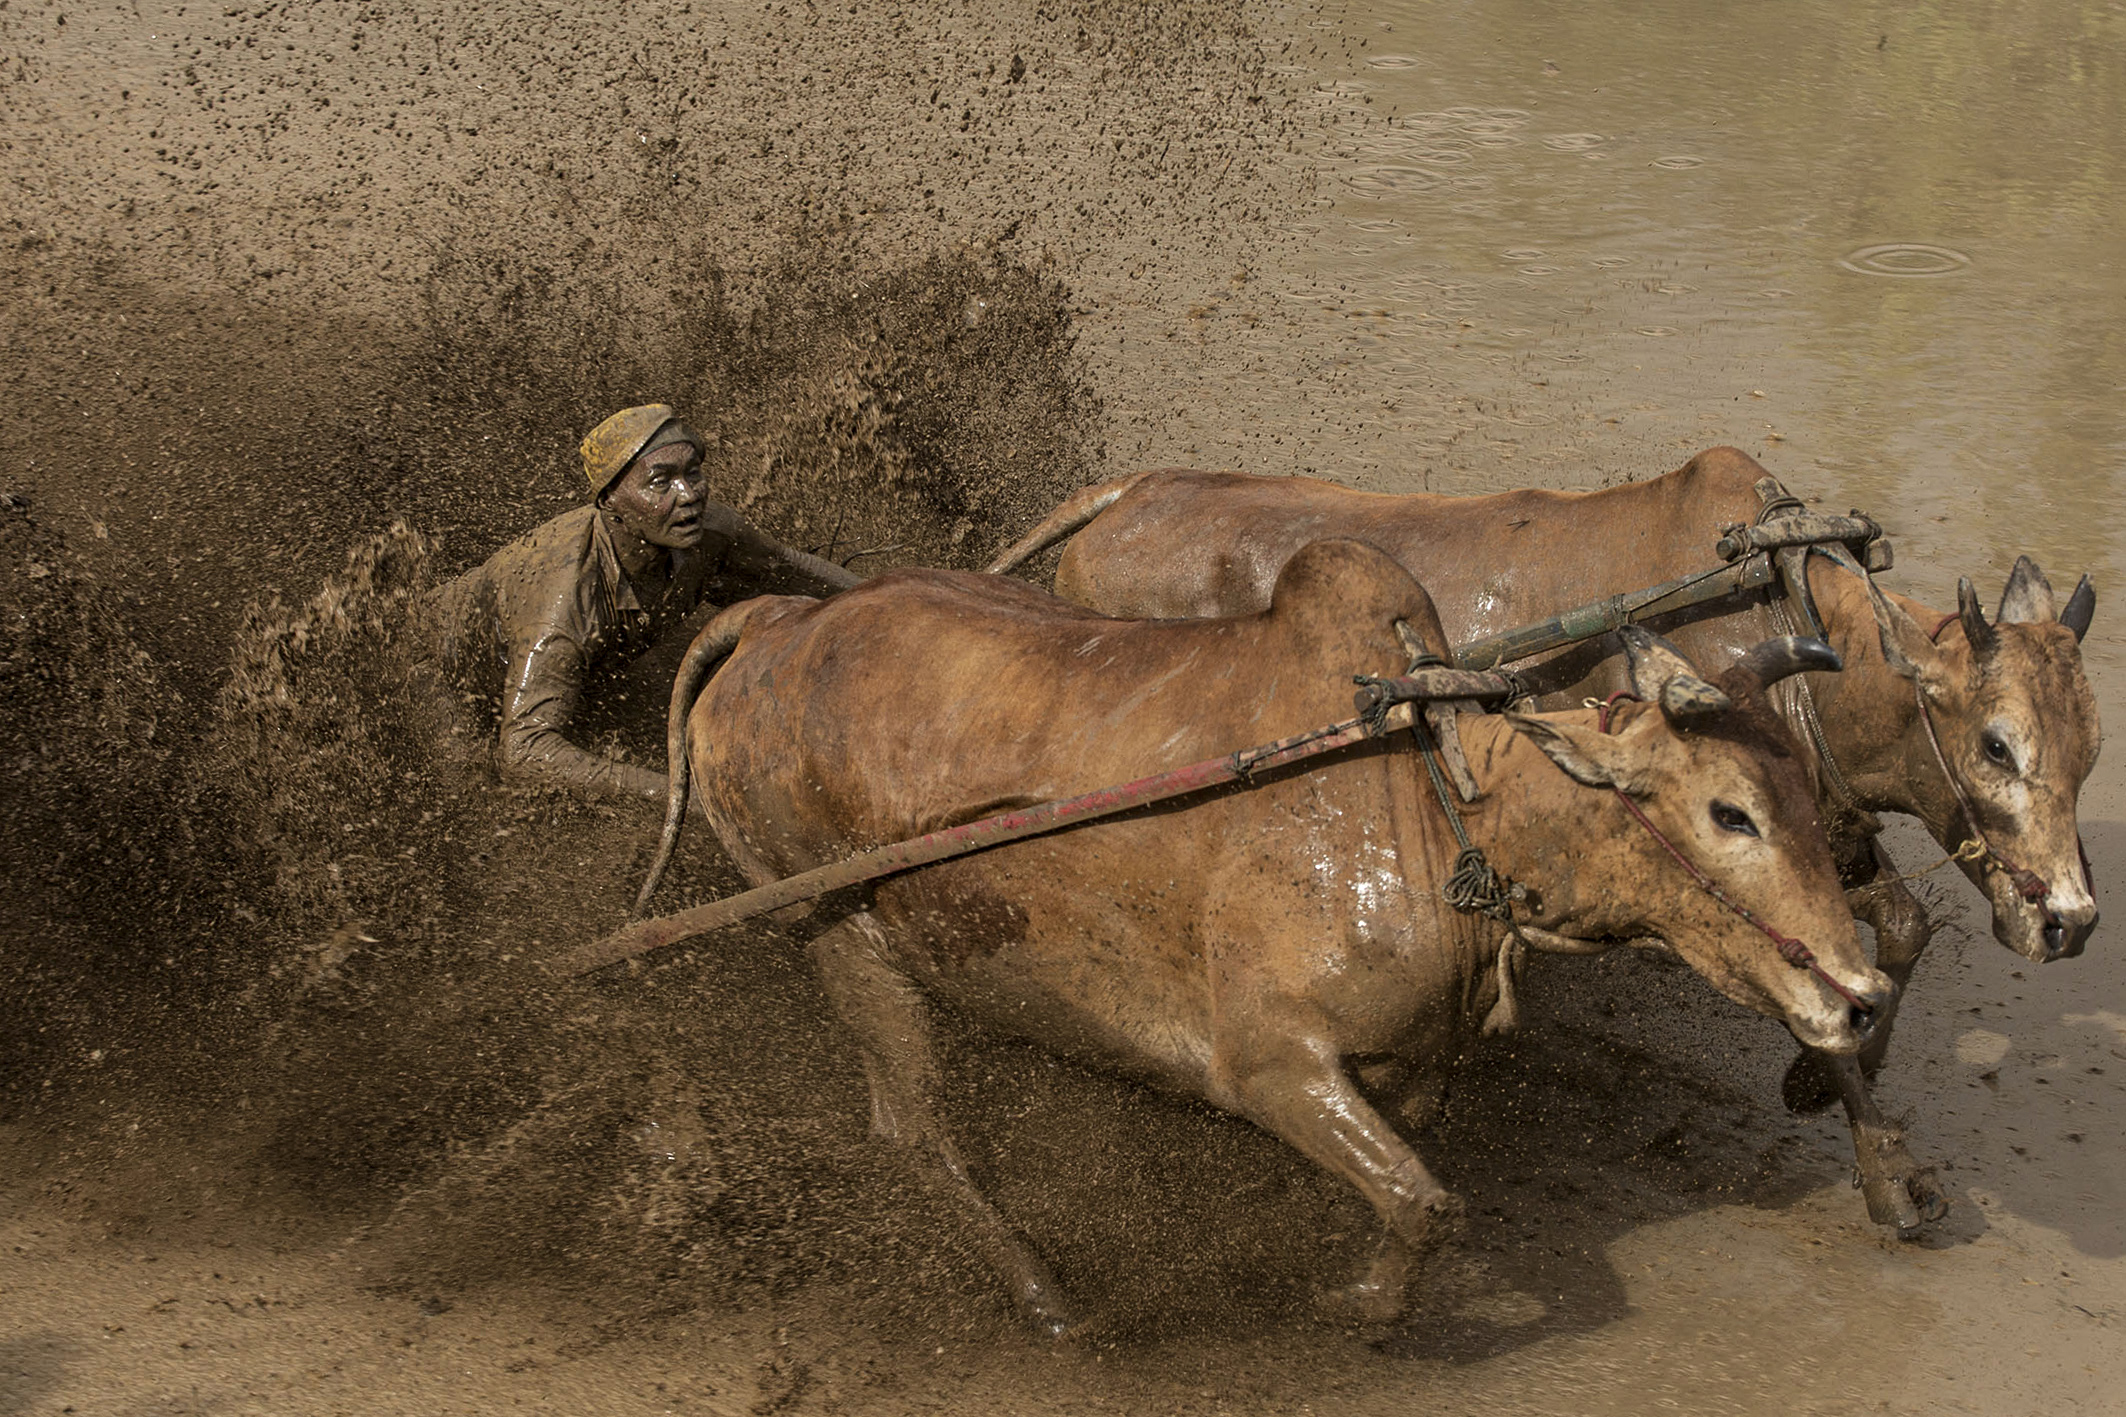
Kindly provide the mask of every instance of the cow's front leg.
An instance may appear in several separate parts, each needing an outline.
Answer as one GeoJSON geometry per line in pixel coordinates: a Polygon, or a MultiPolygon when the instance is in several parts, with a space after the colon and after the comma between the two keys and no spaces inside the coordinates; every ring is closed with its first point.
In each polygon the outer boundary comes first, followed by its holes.
{"type": "MultiPolygon", "coordinates": [[[[1855,917],[1870,926],[1876,940],[1876,965],[1897,984],[1898,992],[1858,1057],[1864,1076],[1872,1080],[1882,1066],[1893,1027],[1897,1003],[1931,937],[1931,924],[1923,906],[1904,883],[1877,837],[1868,838],[1864,869],[1873,875],[1847,894],[1855,917]]],[[[1781,1091],[1790,1111],[1807,1114],[1818,1112],[1845,1093],[1828,1056],[1804,1049],[1789,1067],[1781,1091]]]]}
{"type": "Polygon", "coordinates": [[[1043,1337],[1062,1339],[1081,1326],[1079,1319],[1052,1273],[981,1194],[935,1106],[939,1070],[928,1007],[914,983],[888,960],[884,934],[868,914],[858,914],[816,938],[812,950],[832,1005],[855,1034],[871,1090],[873,1135],[898,1145],[925,1182],[942,1191],[968,1226],[978,1246],[1003,1277],[1021,1314],[1043,1337]]]}
{"type": "Polygon", "coordinates": [[[1385,1229],[1379,1250],[1357,1281],[1323,1296],[1324,1306],[1339,1318],[1366,1323],[1391,1321],[1404,1311],[1412,1268],[1450,1232],[1461,1211],[1460,1201],[1440,1185],[1409,1146],[1364,1098],[1333,1047],[1317,1037],[1254,1038],[1237,1054],[1221,1046],[1213,1070],[1230,1106],[1355,1186],[1379,1214],[1385,1229]]]}
{"type": "Polygon", "coordinates": [[[1870,838],[1869,846],[1876,873],[1872,886],[1872,912],[1861,916],[1876,933],[1876,965],[1897,985],[1898,994],[1888,1014],[1880,1020],[1858,1056],[1865,1076],[1872,1079],[1883,1065],[1896,1014],[1896,1005],[1931,938],[1931,923],[1923,905],[1904,883],[1878,838],[1870,838]]]}
{"type": "Polygon", "coordinates": [[[1366,1097],[1404,1139],[1417,1136],[1437,1119],[1445,1105],[1447,1077],[1437,1069],[1423,1069],[1404,1059],[1386,1059],[1348,1067],[1366,1097]]]}
{"type": "Polygon", "coordinates": [[[1873,1222],[1892,1227],[1902,1238],[1915,1236],[1923,1225],[1947,1214],[1948,1203],[1929,1170],[1920,1168],[1907,1150],[1902,1130],[1886,1121],[1873,1097],[1857,1057],[1828,1058],[1846,1108],[1855,1147],[1857,1178],[1873,1222]]]}

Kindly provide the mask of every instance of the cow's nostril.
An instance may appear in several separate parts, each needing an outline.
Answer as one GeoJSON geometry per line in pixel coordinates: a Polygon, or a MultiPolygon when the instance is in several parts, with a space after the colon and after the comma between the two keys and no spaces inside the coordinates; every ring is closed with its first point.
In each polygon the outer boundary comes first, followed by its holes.
{"type": "Polygon", "coordinates": [[[1868,1005],[1851,1005],[1848,1011],[1848,1024],[1854,1032],[1864,1036],[1871,1031],[1878,1016],[1878,1009],[1868,1005]]]}
{"type": "Polygon", "coordinates": [[[2049,925],[2043,931],[2043,940],[2046,948],[2045,961],[2050,962],[2079,956],[2092,936],[2098,920],[2097,912],[2091,910],[2086,921],[2072,917],[2049,925]]]}

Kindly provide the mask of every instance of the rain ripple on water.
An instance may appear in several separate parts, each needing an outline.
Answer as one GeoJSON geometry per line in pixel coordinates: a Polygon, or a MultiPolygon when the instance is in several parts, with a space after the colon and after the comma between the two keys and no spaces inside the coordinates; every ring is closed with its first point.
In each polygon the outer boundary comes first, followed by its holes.
{"type": "Polygon", "coordinates": [[[1400,70],[1418,67],[1421,61],[1412,56],[1393,54],[1383,54],[1370,57],[1366,62],[1372,68],[1387,70],[1400,70]]]}
{"type": "Polygon", "coordinates": [[[1548,149],[1560,152],[1584,152],[1606,143],[1608,138],[1602,134],[1584,133],[1553,134],[1541,140],[1548,149]]]}
{"type": "Polygon", "coordinates": [[[1436,173],[1417,167],[1384,165],[1349,173],[1344,180],[1362,195],[1380,197],[1433,190],[1443,185],[1443,179],[1436,173]]]}
{"type": "Polygon", "coordinates": [[[1971,264],[1971,258],[1966,254],[1948,247],[1923,243],[1898,242],[1866,246],[1848,253],[1836,262],[1842,269],[1865,275],[1906,278],[1946,276],[1960,272],[1971,264]]]}
{"type": "Polygon", "coordinates": [[[1704,165],[1704,159],[1686,155],[1662,156],[1652,161],[1649,166],[1670,170],[1686,170],[1704,165]]]}

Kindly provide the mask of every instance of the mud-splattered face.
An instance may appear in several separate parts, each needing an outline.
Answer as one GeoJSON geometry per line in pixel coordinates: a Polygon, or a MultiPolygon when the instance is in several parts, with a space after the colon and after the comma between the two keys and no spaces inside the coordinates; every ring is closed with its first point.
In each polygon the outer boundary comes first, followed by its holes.
{"type": "MultiPolygon", "coordinates": [[[[2080,954],[2097,921],[2096,907],[2083,873],[2077,830],[2078,790],[2094,766],[2101,737],[2094,697],[2082,670],[2078,643],[2064,625],[1997,624],[1984,653],[1944,654],[1939,672],[1924,683],[1947,765],[1967,794],[1987,840],[2006,860],[2035,873],[2045,885],[2041,899],[2024,898],[2006,870],[1977,863],[1966,867],[1993,905],[1994,936],[2017,953],[2040,963],[2080,954]]],[[[1958,841],[1968,832],[1960,817],[1954,817],[1947,837],[1958,841]]]]}
{"type": "Polygon", "coordinates": [[[1582,715],[1508,717],[1576,782],[1613,789],[1631,804],[1607,824],[1615,834],[1598,847],[1609,861],[1611,895],[1635,903],[1627,927],[1664,940],[1708,981],[1736,1002],[1781,1020],[1807,1046],[1845,1055],[1858,1051],[1885,1013],[1896,987],[1863,955],[1796,745],[1763,696],[1764,683],[1804,669],[1837,668],[1828,647],[1805,641],[1773,641],[1753,651],[1715,682],[1702,679],[1672,645],[1634,626],[1624,634],[1637,703],[1618,708],[1619,731],[1589,728],[1582,715]],[[1791,958],[1760,921],[1801,942],[1809,954],[1791,958]]]}
{"type": "Polygon", "coordinates": [[[671,443],[639,456],[601,499],[601,505],[618,518],[624,528],[652,544],[671,549],[689,549],[700,543],[705,527],[702,515],[706,492],[699,451],[689,443],[671,443]]]}
{"type": "Polygon", "coordinates": [[[1959,583],[1959,611],[1930,632],[1877,592],[1874,601],[1885,661],[1916,687],[1925,716],[1914,721],[1914,752],[1936,786],[1937,798],[1922,814],[1936,838],[1951,849],[1978,840],[1992,855],[1965,863],[1965,873],[1990,899],[1995,937],[2010,950],[2039,963],[2080,955],[2098,919],[2080,848],[2077,818],[2079,789],[2094,767],[2102,737],[2095,700],[2082,666],[2081,641],[2094,609],[2093,588],[2084,581],[2062,612],[2042,571],[2024,556],[2012,570],[1995,620],[1988,622],[1969,580],[1959,583]],[[1932,739],[1920,736],[1931,722],[1932,739]]]}

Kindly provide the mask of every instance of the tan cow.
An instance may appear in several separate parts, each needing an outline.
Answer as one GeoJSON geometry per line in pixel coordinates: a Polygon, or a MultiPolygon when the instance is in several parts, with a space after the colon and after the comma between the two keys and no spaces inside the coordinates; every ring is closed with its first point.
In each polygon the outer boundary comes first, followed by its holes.
{"type": "MultiPolygon", "coordinates": [[[[1037,1329],[1065,1333],[1077,1315],[1043,1264],[973,1186],[933,1098],[937,1071],[927,997],[1055,1051],[1143,1078],[1251,1119],[1362,1191],[1384,1222],[1383,1246],[1365,1275],[1330,1301],[1354,1316],[1399,1313],[1411,1267],[1458,1205],[1354,1082],[1353,1068],[1398,1059],[1436,1074],[1509,998],[1517,949],[1497,920],[1458,913],[1439,894],[1458,849],[1406,732],[1255,781],[923,868],[826,902],[812,949],[832,1004],[854,1032],[871,1085],[873,1132],[902,1144],[954,1199],[1037,1329]]],[[[895,571],[829,600],[757,599],[720,614],[692,646],[673,691],[673,802],[685,801],[689,769],[716,837],[755,885],[1015,806],[1061,798],[1350,717],[1353,673],[1399,674],[1407,664],[1397,621],[1433,647],[1444,643],[1429,599],[1406,571],[1371,546],[1335,540],[1305,548],[1283,567],[1267,612],[1225,620],[1111,621],[1007,579],[941,571],[895,571]]],[[[1864,960],[1794,742],[1765,704],[1762,683],[1836,660],[1816,641],[1775,640],[1708,686],[1666,645],[1643,635],[1633,665],[1641,701],[1621,704],[1607,733],[1593,711],[1460,720],[1480,798],[1464,809],[1469,834],[1526,893],[1515,915],[1536,947],[1592,952],[1629,937],[1661,938],[1727,996],[1781,1021],[1809,1045],[1850,1055],[1886,1010],[1895,986],[1864,960]],[[1715,899],[1630,814],[1624,795],[1734,902],[1814,948],[1815,965],[1796,968],[1767,935],[1715,899]]]]}
{"type": "MultiPolygon", "coordinates": [[[[1808,581],[1844,673],[1798,680],[1773,698],[1806,742],[1804,713],[1817,715],[1830,763],[1809,756],[1831,840],[1858,914],[1876,928],[1878,964],[1902,987],[1929,939],[1928,921],[1876,842],[1876,811],[1915,815],[1948,851],[1971,836],[1957,793],[1964,793],[1996,858],[1961,867],[1991,901],[1996,938],[2036,962],[2078,955],[2098,919],[2076,831],[2077,793],[2096,760],[2101,731],[2078,647],[2094,603],[2087,581],[2064,610],[2034,563],[2019,560],[1991,625],[1966,581],[1954,616],[1894,594],[1875,598],[1865,581],[1812,556],[1808,581]],[[1914,682],[1925,695],[1944,758],[1937,760],[1919,711],[1914,682]],[[2043,884],[2023,894],[2011,868],[2029,871],[2043,884]]],[[[1591,492],[1522,491],[1471,497],[1371,494],[1316,480],[1177,470],[1148,472],[1081,491],[989,567],[1002,572],[1075,532],[1056,573],[1056,593],[1110,615],[1231,616],[1262,608],[1281,565],[1302,546],[1324,536],[1360,537],[1386,550],[1423,578],[1454,645],[1545,618],[1598,597],[1660,583],[1717,565],[1711,548],[1725,526],[1756,519],[1763,468],[1739,449],[1713,448],[1663,478],[1591,492]]],[[[1874,1104],[1865,1077],[1880,1065],[1890,1030],[1885,1022],[1859,1059],[1834,1062],[1803,1053],[1787,1077],[1788,1104],[1812,1111],[1841,1096],[1849,1114],[1871,1217],[1908,1233],[1945,1210],[1945,1201],[1874,1104]]],[[[1700,664],[1720,664],[1777,631],[1765,595],[1708,604],[1655,624],[1700,664]]],[[[1615,636],[1547,657],[1524,675],[1547,707],[1620,687],[1626,671],[1615,636]]]]}

